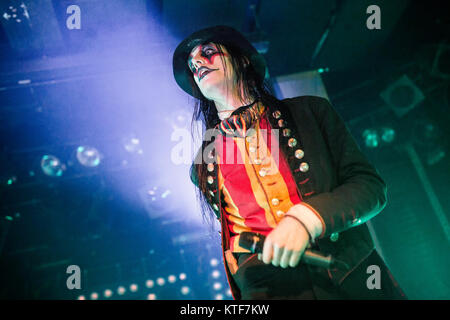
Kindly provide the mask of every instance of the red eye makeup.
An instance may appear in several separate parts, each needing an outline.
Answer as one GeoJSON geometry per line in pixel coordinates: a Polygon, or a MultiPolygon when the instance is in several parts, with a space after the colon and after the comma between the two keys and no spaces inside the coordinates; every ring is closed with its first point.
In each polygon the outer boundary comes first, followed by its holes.
{"type": "Polygon", "coordinates": [[[225,54],[219,52],[217,48],[214,44],[210,43],[209,44],[201,45],[195,50],[194,54],[191,54],[188,59],[188,68],[192,71],[193,75],[198,77],[199,81],[205,76],[209,73],[216,70],[209,67],[206,65],[213,65],[216,57],[220,55],[225,56],[225,54]],[[200,53],[201,57],[205,58],[205,65],[197,68],[192,61],[193,61],[195,57],[200,53]]]}

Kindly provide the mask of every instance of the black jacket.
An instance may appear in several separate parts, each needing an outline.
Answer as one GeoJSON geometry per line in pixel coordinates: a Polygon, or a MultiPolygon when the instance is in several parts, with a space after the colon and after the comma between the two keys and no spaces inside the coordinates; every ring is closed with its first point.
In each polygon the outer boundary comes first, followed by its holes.
{"type": "MultiPolygon", "coordinates": [[[[373,242],[365,222],[380,212],[386,206],[386,185],[377,172],[363,154],[341,118],[326,99],[314,96],[302,96],[282,100],[278,106],[269,110],[268,118],[273,128],[280,129],[280,146],[288,162],[297,185],[298,191],[302,196],[303,201],[319,213],[325,224],[325,233],[316,242],[315,248],[326,254],[331,254],[348,265],[349,269],[335,269],[329,271],[308,266],[314,282],[326,277],[339,284],[374,250],[373,242]],[[293,155],[296,149],[302,149],[305,156],[299,160],[293,155]],[[310,166],[307,172],[298,171],[301,162],[305,162],[310,166]],[[293,138],[297,141],[296,147],[289,147],[288,141],[293,138]]],[[[222,224],[222,244],[226,249],[228,238],[221,209],[221,197],[217,191],[216,178],[205,193],[222,224]]],[[[227,276],[235,299],[240,299],[239,289],[235,285],[225,262],[227,276]]],[[[193,181],[197,181],[194,172],[193,181]]]]}

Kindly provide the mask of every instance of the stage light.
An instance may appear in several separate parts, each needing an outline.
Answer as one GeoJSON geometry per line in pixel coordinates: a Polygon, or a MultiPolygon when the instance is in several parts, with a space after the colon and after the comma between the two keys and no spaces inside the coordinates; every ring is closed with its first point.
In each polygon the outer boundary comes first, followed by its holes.
{"type": "Polygon", "coordinates": [[[218,259],[214,258],[213,257],[210,261],[210,265],[213,267],[217,266],[219,263],[218,259]]]}
{"type": "Polygon", "coordinates": [[[91,300],[97,300],[98,298],[98,293],[94,292],[90,295],[91,300]]]}
{"type": "Polygon", "coordinates": [[[426,161],[428,165],[433,165],[437,163],[443,159],[445,157],[446,153],[442,146],[436,146],[434,149],[430,150],[427,154],[426,161]]]}
{"type": "Polygon", "coordinates": [[[101,160],[101,156],[98,150],[92,147],[84,146],[78,146],[76,156],[78,160],[83,166],[90,167],[95,167],[99,165],[101,160]]]}
{"type": "Polygon", "coordinates": [[[12,177],[8,178],[7,183],[7,185],[11,185],[17,182],[17,177],[15,176],[10,176],[12,177]]]}
{"type": "Polygon", "coordinates": [[[151,288],[154,287],[154,281],[152,280],[147,280],[146,282],[146,286],[147,288],[151,288]]]}
{"type": "Polygon", "coordinates": [[[78,296],[77,300],[86,300],[85,296],[83,295],[79,295],[81,296],[78,296]]]}
{"type": "Polygon", "coordinates": [[[151,219],[158,218],[164,216],[168,212],[173,212],[174,209],[179,206],[178,202],[174,200],[174,196],[169,188],[166,186],[156,183],[156,185],[152,185],[146,184],[139,188],[138,192],[141,200],[144,204],[146,210],[151,219]]]}
{"type": "Polygon", "coordinates": [[[180,281],[181,280],[185,280],[187,276],[186,275],[185,273],[181,273],[179,276],[180,281]]]}
{"type": "Polygon", "coordinates": [[[391,128],[386,127],[382,127],[384,128],[381,128],[381,140],[387,143],[391,143],[394,141],[395,137],[395,130],[391,128]]]}
{"type": "Polygon", "coordinates": [[[170,113],[165,119],[166,122],[170,124],[173,130],[184,129],[185,129],[189,128],[190,124],[190,120],[192,116],[187,110],[183,109],[177,109],[170,113]]]}
{"type": "Polygon", "coordinates": [[[181,288],[181,292],[184,296],[185,295],[189,294],[190,290],[190,288],[186,286],[184,286],[181,288]]]}
{"type": "Polygon", "coordinates": [[[398,117],[402,117],[422,102],[425,98],[425,97],[421,90],[411,81],[407,75],[404,75],[396,81],[388,86],[384,91],[380,93],[381,98],[385,101],[387,105],[391,108],[398,117]]]}
{"type": "Polygon", "coordinates": [[[110,289],[106,289],[104,292],[104,296],[107,298],[111,297],[113,293],[110,289]]]}
{"type": "Polygon", "coordinates": [[[56,177],[62,176],[64,171],[66,170],[66,166],[56,157],[52,155],[44,155],[41,160],[41,168],[46,175],[56,177]]]}
{"type": "Polygon", "coordinates": [[[437,126],[433,123],[424,119],[416,120],[412,130],[413,134],[413,139],[414,143],[422,147],[425,152],[424,159],[425,157],[427,165],[433,165],[439,162],[445,157],[446,153],[442,143],[443,134],[442,129],[437,126]]]}
{"type": "Polygon", "coordinates": [[[165,283],[165,282],[164,278],[158,278],[156,281],[159,286],[163,286],[165,283]]]}
{"type": "Polygon", "coordinates": [[[365,129],[362,135],[364,139],[365,143],[365,145],[369,148],[376,148],[379,144],[379,137],[377,131],[372,129],[365,129]]]}
{"type": "Polygon", "coordinates": [[[218,270],[214,270],[212,273],[212,277],[215,278],[219,278],[220,276],[220,272],[218,270]]]}
{"type": "Polygon", "coordinates": [[[222,284],[218,282],[215,282],[213,285],[214,290],[220,290],[222,288],[222,284]]]}
{"type": "Polygon", "coordinates": [[[157,186],[150,188],[147,192],[148,195],[152,202],[153,201],[157,201],[158,199],[159,198],[164,199],[168,197],[171,193],[172,192],[168,189],[159,189],[157,186]]]}
{"type": "Polygon", "coordinates": [[[126,291],[126,290],[123,286],[119,286],[117,290],[117,292],[119,295],[123,295],[126,291]]]}
{"type": "Polygon", "coordinates": [[[161,194],[161,198],[164,199],[168,197],[171,193],[171,191],[167,189],[168,190],[166,190],[161,194]]]}
{"type": "Polygon", "coordinates": [[[135,135],[130,135],[122,140],[123,145],[126,151],[130,153],[132,153],[143,154],[143,150],[141,146],[140,141],[135,135]]]}
{"type": "Polygon", "coordinates": [[[170,275],[168,278],[168,282],[170,283],[174,283],[176,281],[176,277],[174,275],[170,275]]]}
{"type": "Polygon", "coordinates": [[[232,296],[232,294],[230,289],[229,288],[226,292],[226,295],[230,297],[232,296]]]}
{"type": "Polygon", "coordinates": [[[138,288],[137,284],[131,284],[130,286],[130,290],[131,292],[135,292],[139,289],[138,288]]]}
{"type": "Polygon", "coordinates": [[[215,295],[215,300],[223,300],[223,295],[222,294],[219,294],[215,295]]]}
{"type": "Polygon", "coordinates": [[[156,300],[156,298],[157,298],[155,294],[151,293],[147,295],[147,300],[156,300]]]}
{"type": "Polygon", "coordinates": [[[439,141],[442,135],[441,130],[433,123],[429,121],[420,119],[415,122],[412,130],[413,134],[413,138],[415,142],[423,146],[429,146],[430,144],[434,144],[439,141]]]}
{"type": "Polygon", "coordinates": [[[13,6],[9,6],[3,13],[2,17],[7,21],[11,20],[12,23],[13,19],[19,25],[22,21],[21,17],[25,17],[29,20],[29,15],[27,9],[27,7],[23,3],[19,6],[23,9],[21,10],[13,6]]]}

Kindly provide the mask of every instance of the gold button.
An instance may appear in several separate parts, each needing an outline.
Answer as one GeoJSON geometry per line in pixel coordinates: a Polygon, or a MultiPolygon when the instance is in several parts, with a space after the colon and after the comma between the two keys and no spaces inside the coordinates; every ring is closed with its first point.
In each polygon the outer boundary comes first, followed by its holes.
{"type": "Polygon", "coordinates": [[[285,214],[284,213],[284,212],[280,210],[275,213],[280,217],[285,214]]]}
{"type": "Polygon", "coordinates": [[[283,127],[285,127],[285,121],[282,119],[281,118],[278,122],[278,126],[282,128],[283,127]]]}
{"type": "Polygon", "coordinates": [[[288,143],[289,147],[293,148],[294,147],[297,145],[297,140],[294,138],[290,138],[288,141],[288,143]]]}
{"type": "Polygon", "coordinates": [[[297,149],[295,152],[295,157],[298,159],[302,159],[304,156],[304,151],[300,149],[297,149]]]}
{"type": "Polygon", "coordinates": [[[281,115],[281,112],[279,110],[275,110],[277,111],[273,112],[273,114],[272,114],[275,119],[279,119],[281,115]]]}
{"type": "Polygon", "coordinates": [[[217,204],[213,204],[213,209],[216,211],[218,211],[219,208],[218,208],[217,204]]]}
{"type": "Polygon", "coordinates": [[[214,164],[213,163],[209,163],[207,166],[207,171],[210,172],[214,171],[214,164]]]}
{"type": "Polygon", "coordinates": [[[212,184],[214,182],[214,178],[212,176],[208,176],[207,178],[207,182],[210,184],[212,184]]]}
{"type": "Polygon", "coordinates": [[[284,137],[290,137],[291,133],[291,129],[287,128],[283,129],[282,133],[284,137]]]}
{"type": "Polygon", "coordinates": [[[330,240],[333,242],[336,242],[337,241],[339,237],[339,233],[335,232],[336,233],[332,233],[330,236],[330,240]]]}
{"type": "Polygon", "coordinates": [[[304,162],[302,163],[301,163],[299,168],[301,172],[307,172],[309,170],[309,166],[308,163],[304,162]]]}
{"type": "Polygon", "coordinates": [[[280,201],[278,200],[280,199],[274,198],[270,201],[273,203],[271,204],[275,206],[279,205],[280,201]]]}

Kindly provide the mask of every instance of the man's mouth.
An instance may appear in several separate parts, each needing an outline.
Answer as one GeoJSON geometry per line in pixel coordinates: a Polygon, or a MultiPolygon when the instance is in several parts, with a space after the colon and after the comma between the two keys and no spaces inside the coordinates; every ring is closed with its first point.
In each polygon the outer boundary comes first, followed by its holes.
{"type": "Polygon", "coordinates": [[[198,77],[199,81],[203,79],[206,75],[218,69],[210,69],[206,67],[201,67],[198,72],[198,77]]]}

